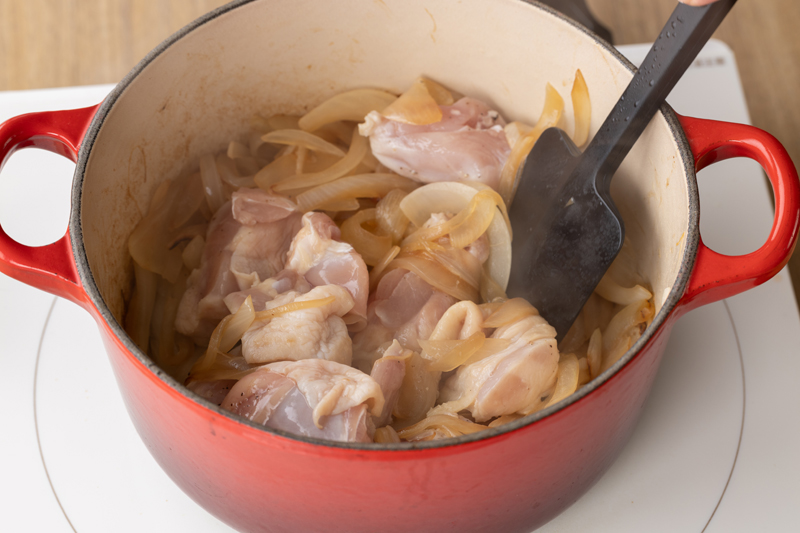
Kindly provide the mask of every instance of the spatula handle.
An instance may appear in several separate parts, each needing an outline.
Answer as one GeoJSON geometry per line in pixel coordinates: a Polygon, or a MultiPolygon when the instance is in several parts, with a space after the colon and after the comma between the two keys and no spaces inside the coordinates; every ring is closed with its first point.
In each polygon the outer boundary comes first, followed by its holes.
{"type": "Polygon", "coordinates": [[[693,7],[679,3],[629,85],[584,153],[580,164],[594,166],[583,175],[597,176],[596,188],[601,195],[608,195],[611,178],[660,106],[737,0],[721,0],[712,4],[701,7],[693,7]],[[597,168],[598,161],[604,162],[597,168]]]}

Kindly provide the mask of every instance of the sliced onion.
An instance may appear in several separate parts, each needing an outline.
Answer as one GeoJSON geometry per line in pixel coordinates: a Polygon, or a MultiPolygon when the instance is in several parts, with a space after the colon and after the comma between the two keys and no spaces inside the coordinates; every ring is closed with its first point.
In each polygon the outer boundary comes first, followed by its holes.
{"type": "Polygon", "coordinates": [[[270,191],[272,186],[294,175],[296,170],[297,158],[295,153],[290,153],[278,157],[272,162],[260,170],[254,177],[255,184],[260,188],[266,191],[270,191]]]}
{"type": "Polygon", "coordinates": [[[649,301],[645,300],[633,303],[625,307],[616,314],[611,320],[603,334],[603,351],[607,354],[612,350],[619,339],[628,336],[632,329],[639,333],[643,330],[642,326],[647,324],[652,319],[653,313],[653,306],[649,301]]]}
{"type": "Polygon", "coordinates": [[[298,195],[296,199],[299,208],[304,212],[310,211],[332,202],[344,200],[351,198],[372,198],[384,196],[393,189],[399,189],[407,191],[415,189],[419,184],[412,180],[393,174],[384,174],[372,173],[345,177],[329,183],[313,188],[298,195]]]}
{"type": "Polygon", "coordinates": [[[504,127],[504,130],[508,144],[512,148],[532,130],[533,127],[519,121],[515,121],[508,124],[504,127]]]}
{"type": "Polygon", "coordinates": [[[636,285],[628,288],[620,286],[607,273],[601,279],[595,290],[598,294],[607,300],[616,304],[627,305],[640,301],[652,299],[652,293],[640,285],[636,285]]]}
{"type": "Polygon", "coordinates": [[[246,187],[250,188],[255,186],[254,177],[253,175],[243,176],[245,177],[240,176],[235,162],[228,155],[220,153],[216,159],[217,169],[223,182],[226,183],[235,189],[246,187]]]}
{"type": "Polygon", "coordinates": [[[190,271],[199,268],[203,251],[205,245],[205,241],[202,235],[196,235],[188,244],[182,253],[182,257],[184,264],[190,271]]]}
{"type": "Polygon", "coordinates": [[[318,129],[313,131],[314,134],[323,138],[328,141],[333,143],[338,142],[345,145],[350,145],[354,131],[358,131],[355,123],[351,121],[337,121],[326,125],[318,129]]]}
{"type": "Polygon", "coordinates": [[[399,243],[409,224],[409,220],[400,208],[400,204],[407,193],[398,189],[391,191],[379,201],[376,207],[376,220],[381,230],[388,235],[390,235],[394,244],[399,243]]]}
{"type": "Polygon", "coordinates": [[[234,159],[245,157],[250,157],[251,153],[249,147],[243,144],[236,141],[231,141],[228,146],[227,152],[226,153],[229,158],[234,159]]]}
{"type": "Polygon", "coordinates": [[[597,377],[601,373],[602,359],[602,348],[603,346],[601,330],[597,327],[591,335],[589,341],[589,345],[587,351],[587,359],[589,366],[591,378],[597,377]]]}
{"type": "Polygon", "coordinates": [[[398,436],[404,440],[413,440],[427,430],[432,429],[448,429],[452,432],[451,435],[456,436],[470,434],[487,429],[487,426],[475,423],[456,416],[444,414],[438,414],[424,418],[419,422],[398,432],[398,436]]]}
{"type": "Polygon", "coordinates": [[[591,104],[587,85],[580,69],[577,69],[571,93],[574,115],[575,125],[573,137],[573,142],[579,147],[585,145],[588,139],[591,120],[591,104]]]}
{"type": "Polygon", "coordinates": [[[299,120],[299,127],[306,131],[313,131],[333,122],[344,120],[361,122],[370,111],[382,111],[398,98],[394,95],[383,90],[367,89],[356,89],[335,95],[310,111],[299,120]]]}
{"type": "Polygon", "coordinates": [[[269,143],[303,147],[309,150],[344,157],[344,152],[336,146],[311,133],[301,130],[285,129],[271,132],[262,136],[262,140],[269,143]]]}
{"type": "Polygon", "coordinates": [[[438,105],[452,105],[455,101],[453,94],[450,91],[440,84],[432,80],[425,78],[420,78],[420,82],[425,85],[427,91],[438,105]]]}
{"type": "Polygon", "coordinates": [[[486,340],[485,334],[479,331],[465,339],[447,340],[424,340],[420,339],[419,343],[423,350],[420,354],[422,358],[426,360],[428,370],[446,372],[453,370],[461,365],[469,359],[482,347],[486,340]]]}
{"type": "Polygon", "coordinates": [[[526,300],[522,298],[513,298],[504,303],[501,307],[491,314],[484,322],[483,327],[488,328],[497,328],[520,320],[529,316],[535,316],[539,314],[537,310],[526,300]]]}
{"type": "Polygon", "coordinates": [[[442,111],[436,101],[429,93],[425,83],[420,78],[416,82],[395,101],[383,110],[382,115],[391,120],[403,123],[417,125],[425,125],[435,123],[441,121],[442,117],[442,111]]]}
{"type": "Polygon", "coordinates": [[[242,337],[244,333],[248,330],[254,321],[256,315],[253,304],[252,297],[248,295],[237,311],[232,316],[222,331],[219,342],[219,351],[225,353],[230,351],[242,337]]]}
{"type": "Polygon", "coordinates": [[[325,298],[294,302],[255,313],[255,320],[268,320],[295,311],[320,307],[333,303],[335,300],[335,296],[330,296],[325,298]]]}
{"type": "Polygon", "coordinates": [[[224,192],[221,179],[216,164],[214,155],[206,154],[200,158],[199,164],[200,166],[200,174],[207,203],[213,214],[225,203],[224,192]]]}
{"type": "Polygon", "coordinates": [[[386,268],[403,268],[414,273],[435,288],[460,300],[469,300],[477,303],[480,298],[479,290],[477,285],[472,285],[449,270],[439,262],[422,253],[417,252],[407,255],[401,254],[386,268]]]}
{"type": "Polygon", "coordinates": [[[135,228],[128,241],[128,249],[132,258],[140,267],[160,275],[171,282],[175,282],[182,267],[181,249],[171,248],[173,233],[164,229],[169,227],[175,213],[180,191],[169,182],[165,181],[157,189],[148,212],[135,228]]]}
{"type": "Polygon", "coordinates": [[[383,273],[388,266],[396,257],[400,251],[400,246],[393,246],[379,262],[374,266],[369,275],[370,281],[370,286],[369,288],[370,292],[374,290],[381,278],[383,273]]]}
{"type": "MultiPolygon", "coordinates": [[[[488,188],[457,182],[439,182],[425,185],[408,194],[400,203],[401,210],[414,225],[421,228],[433,213],[459,213],[469,206],[472,199],[479,191],[493,201],[502,216],[494,216],[486,231],[490,246],[489,258],[485,264],[488,274],[504,292],[507,286],[511,267],[511,241],[510,224],[506,222],[507,218],[506,208],[498,194],[488,188]],[[476,192],[476,187],[481,189],[476,192]]],[[[427,235],[434,235],[436,231],[424,233],[427,235]]],[[[456,220],[452,224],[453,226],[460,221],[456,220]]],[[[422,233],[416,237],[423,237],[422,233]]]]}
{"type": "Polygon", "coordinates": [[[125,316],[125,328],[131,338],[143,352],[148,353],[151,322],[158,284],[158,275],[142,267],[134,260],[135,288],[125,316]]]}
{"type": "Polygon", "coordinates": [[[168,227],[171,229],[177,229],[188,221],[198,210],[204,199],[204,194],[200,179],[200,174],[197,172],[189,174],[185,174],[175,179],[170,185],[170,189],[168,193],[171,200],[171,207],[169,208],[172,214],[170,223],[168,227]]]}
{"type": "Polygon", "coordinates": [[[502,171],[498,191],[508,206],[512,201],[517,185],[516,180],[518,168],[542,133],[550,127],[556,126],[559,122],[564,108],[563,100],[556,90],[548,83],[546,87],[546,93],[544,107],[536,126],[514,145],[502,171]]]}
{"type": "Polygon", "coordinates": [[[375,430],[374,438],[373,439],[375,443],[387,444],[400,443],[401,441],[396,431],[390,426],[384,426],[375,430]]]}
{"type": "Polygon", "coordinates": [[[506,292],[488,273],[486,266],[484,265],[481,270],[480,291],[481,297],[484,302],[504,301],[508,299],[506,292]]]}
{"type": "Polygon", "coordinates": [[[332,212],[349,211],[356,211],[361,208],[361,204],[357,199],[353,198],[349,198],[341,201],[334,202],[320,206],[320,210],[332,212]]]}
{"type": "Polygon", "coordinates": [[[272,131],[287,130],[299,129],[299,122],[301,117],[289,115],[278,114],[268,117],[266,121],[270,129],[267,133],[272,131]]]}
{"type": "Polygon", "coordinates": [[[341,236],[343,241],[352,245],[356,252],[360,254],[367,265],[374,266],[380,263],[392,246],[392,240],[390,236],[386,235],[378,235],[364,228],[364,224],[370,223],[374,226],[378,226],[375,222],[376,209],[372,208],[359,211],[351,217],[344,221],[341,227],[341,236]]]}
{"type": "Polygon", "coordinates": [[[312,187],[327,183],[343,176],[354,169],[363,159],[369,148],[369,143],[368,139],[358,134],[357,130],[353,130],[350,148],[347,154],[325,170],[313,173],[301,174],[274,186],[274,191],[279,192],[312,187]]]}
{"type": "Polygon", "coordinates": [[[580,369],[577,357],[573,354],[568,354],[562,357],[558,364],[558,375],[554,393],[545,406],[547,407],[556,403],[567,397],[576,391],[578,385],[580,369]]]}
{"type": "Polygon", "coordinates": [[[511,422],[515,421],[524,416],[523,414],[516,414],[504,415],[499,417],[494,420],[488,424],[488,427],[493,428],[498,427],[511,422]]]}

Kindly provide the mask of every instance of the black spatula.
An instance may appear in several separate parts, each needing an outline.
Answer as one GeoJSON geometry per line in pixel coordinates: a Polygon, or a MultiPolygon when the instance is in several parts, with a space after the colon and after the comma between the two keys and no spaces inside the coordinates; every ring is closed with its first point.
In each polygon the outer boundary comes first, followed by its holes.
{"type": "Polygon", "coordinates": [[[721,0],[713,4],[701,7],[678,5],[631,82],[582,155],[563,129],[551,128],[544,132],[527,157],[519,173],[517,190],[511,209],[510,218],[514,234],[512,246],[512,268],[507,292],[510,297],[524,297],[532,303],[556,330],[558,340],[562,339],[621,248],[624,238],[624,224],[610,195],[611,178],[664,100],[737,0],[721,0]]]}

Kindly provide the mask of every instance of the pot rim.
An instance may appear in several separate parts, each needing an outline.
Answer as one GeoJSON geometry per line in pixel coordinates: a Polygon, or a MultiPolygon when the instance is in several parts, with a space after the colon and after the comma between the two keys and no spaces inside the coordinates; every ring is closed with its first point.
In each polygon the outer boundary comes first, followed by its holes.
{"type": "MultiPolygon", "coordinates": [[[[615,364],[568,397],[547,408],[498,427],[459,437],[416,443],[379,444],[373,443],[347,443],[303,436],[262,426],[225,410],[194,393],[165,372],[135,344],[104,302],[88,264],[81,223],[82,190],[87,164],[94,144],[107,116],[132,82],[145,68],[173,44],[198,28],[220,16],[258,0],[234,0],[191,22],[163,41],[143,58],[114,88],[102,102],[92,120],[81,143],[72,186],[69,230],[76,267],[83,289],[107,327],[137,361],[183,399],[198,404],[229,421],[262,432],[317,447],[347,449],[362,452],[391,452],[414,450],[456,448],[465,444],[491,440],[532,425],[584,399],[597,389],[606,385],[624,367],[640,354],[641,350],[668,321],[683,295],[693,270],[699,243],[699,195],[696,180],[694,158],[676,114],[668,104],[663,104],[659,111],[666,121],[680,154],[687,180],[688,206],[688,226],[684,250],[676,280],[651,324],[637,341],[615,364]]],[[[589,37],[599,47],[631,73],[637,68],[611,45],[577,22],[536,0],[512,0],[530,5],[551,15],[589,37]]]]}

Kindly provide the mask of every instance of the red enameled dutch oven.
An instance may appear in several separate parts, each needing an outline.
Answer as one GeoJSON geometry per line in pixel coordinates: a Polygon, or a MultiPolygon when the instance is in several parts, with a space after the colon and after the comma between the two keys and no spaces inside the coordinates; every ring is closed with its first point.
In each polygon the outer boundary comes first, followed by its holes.
{"type": "Polygon", "coordinates": [[[22,245],[0,231],[0,270],[15,278],[78,303],[96,318],[126,406],[139,434],[159,464],[186,493],[220,519],[243,531],[528,531],[543,524],[579,498],[609,468],[630,435],[652,383],[672,326],[688,310],[741,292],[768,280],[786,264],[796,242],[800,212],[800,186],[790,158],[775,138],[753,127],[680,117],[665,105],[619,170],[612,191],[636,251],[635,266],[652,285],[657,313],[652,325],[630,351],[610,369],[561,403],[501,428],[448,441],[387,446],[331,443],[268,430],[236,417],[197,397],[156,367],[120,327],[133,282],[126,242],[158,184],[245,131],[250,114],[301,113],[338,91],[369,86],[400,92],[421,74],[466,94],[486,100],[507,118],[534,122],[542,107],[546,81],[566,96],[577,67],[587,80],[593,105],[592,132],[596,130],[630,79],[633,67],[609,46],[579,26],[539,4],[514,0],[445,2],[430,0],[259,0],[234,2],[192,23],[155,49],[95,108],[21,115],[0,126],[0,155],[3,161],[17,149],[36,146],[76,160],[69,231],[60,241],[37,249],[22,245]],[[712,163],[734,157],[752,157],[764,167],[775,191],[775,220],[767,242],[752,254],[730,257],[713,252],[701,243],[695,171],[712,163]]]}

